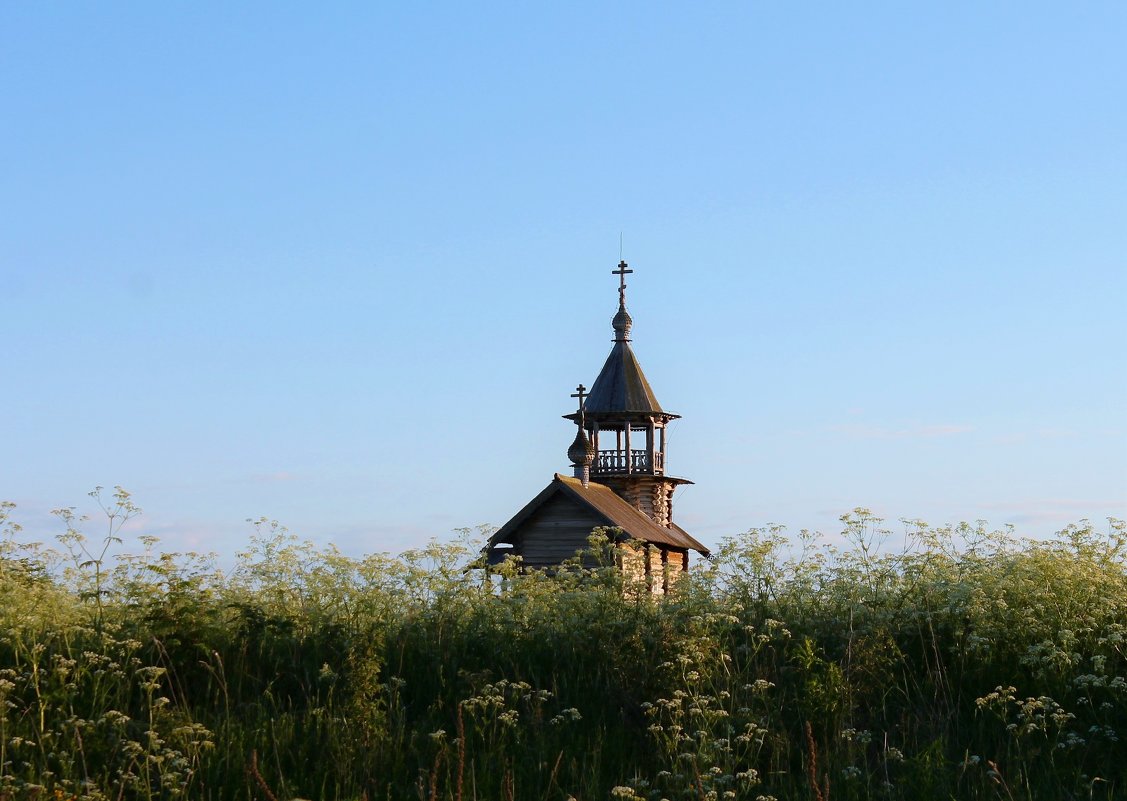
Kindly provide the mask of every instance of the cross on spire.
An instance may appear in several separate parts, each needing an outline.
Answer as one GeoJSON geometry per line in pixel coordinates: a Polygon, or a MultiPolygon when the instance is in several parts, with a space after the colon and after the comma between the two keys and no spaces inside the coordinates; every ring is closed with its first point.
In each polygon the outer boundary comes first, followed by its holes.
{"type": "Polygon", "coordinates": [[[579,400],[578,418],[577,422],[581,429],[585,426],[585,398],[587,393],[587,389],[582,383],[577,387],[577,391],[570,396],[579,400]]]}
{"type": "Polygon", "coordinates": [[[628,264],[623,260],[621,259],[617,269],[611,273],[620,277],[620,285],[619,289],[620,299],[620,304],[625,305],[625,292],[626,286],[625,275],[633,273],[633,269],[628,269],[628,264]]]}
{"type": "Polygon", "coordinates": [[[571,394],[571,397],[579,399],[579,412],[582,417],[583,411],[584,413],[585,400],[587,388],[581,383],[577,388],[576,393],[571,394]]]}

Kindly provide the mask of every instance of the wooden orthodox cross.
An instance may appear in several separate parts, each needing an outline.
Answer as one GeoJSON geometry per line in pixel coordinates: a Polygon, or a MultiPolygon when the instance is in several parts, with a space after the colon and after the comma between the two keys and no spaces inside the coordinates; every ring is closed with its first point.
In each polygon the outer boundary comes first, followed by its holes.
{"type": "Polygon", "coordinates": [[[571,394],[571,397],[579,399],[579,409],[580,425],[582,428],[584,421],[584,411],[586,391],[587,388],[581,384],[577,387],[576,393],[571,394]]]}
{"type": "Polygon", "coordinates": [[[620,302],[624,303],[625,290],[626,286],[625,278],[626,274],[630,274],[634,271],[628,268],[627,264],[624,260],[619,263],[618,268],[611,273],[620,277],[620,286],[619,290],[620,296],[620,302]]]}

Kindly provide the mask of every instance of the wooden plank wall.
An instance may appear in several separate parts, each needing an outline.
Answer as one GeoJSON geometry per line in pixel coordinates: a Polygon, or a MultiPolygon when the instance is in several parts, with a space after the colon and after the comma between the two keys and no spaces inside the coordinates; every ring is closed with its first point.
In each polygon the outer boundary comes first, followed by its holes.
{"type": "Polygon", "coordinates": [[[577,551],[588,547],[588,539],[593,528],[605,525],[603,520],[590,511],[560,494],[546,501],[520,528],[518,534],[520,541],[517,547],[524,560],[524,564],[530,567],[545,567],[555,565],[576,555],[577,551]]]}

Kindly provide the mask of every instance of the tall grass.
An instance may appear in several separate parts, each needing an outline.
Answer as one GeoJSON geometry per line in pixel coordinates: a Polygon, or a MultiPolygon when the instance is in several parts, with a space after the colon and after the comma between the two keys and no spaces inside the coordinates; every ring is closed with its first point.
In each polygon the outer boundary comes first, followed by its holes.
{"type": "Polygon", "coordinates": [[[260,520],[233,570],[220,571],[204,556],[162,553],[153,539],[119,543],[121,523],[140,512],[118,489],[90,542],[73,510],[61,510],[60,548],[23,543],[9,503],[0,511],[0,799],[79,799],[498,799],[1113,799],[1127,794],[1127,531],[1118,520],[1099,530],[1085,522],[1067,527],[1052,541],[1032,542],[976,525],[935,528],[913,522],[910,548],[883,549],[883,524],[862,509],[842,519],[847,547],[835,548],[804,531],[791,541],[782,529],[756,529],[724,541],[713,561],[699,565],[662,601],[615,569],[613,547],[603,531],[592,539],[597,568],[573,566],[550,577],[506,567],[494,580],[463,568],[477,555],[473,537],[390,556],[355,559],[299,541],[272,521],[260,520]]]}

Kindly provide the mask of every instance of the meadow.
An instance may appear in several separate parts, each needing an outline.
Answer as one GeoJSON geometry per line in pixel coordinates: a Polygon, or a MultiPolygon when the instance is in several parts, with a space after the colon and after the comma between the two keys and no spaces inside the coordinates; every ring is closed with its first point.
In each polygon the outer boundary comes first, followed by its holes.
{"type": "Polygon", "coordinates": [[[661,599],[615,568],[614,531],[593,532],[590,569],[577,563],[551,576],[506,567],[494,578],[465,568],[477,555],[483,531],[395,556],[351,557],[301,541],[272,520],[259,520],[234,566],[220,571],[206,555],[164,552],[152,537],[121,542],[122,524],[139,513],[127,492],[94,493],[105,516],[87,521],[62,508],[57,544],[25,543],[12,504],[0,506],[0,798],[14,799],[415,799],[448,801],[606,799],[810,799],[1127,799],[1127,529],[1122,521],[1071,524],[1049,541],[1031,541],[978,524],[937,527],[909,521],[906,547],[889,548],[886,525],[862,508],[842,518],[844,547],[807,532],[757,528],[726,540],[661,599]]]}

